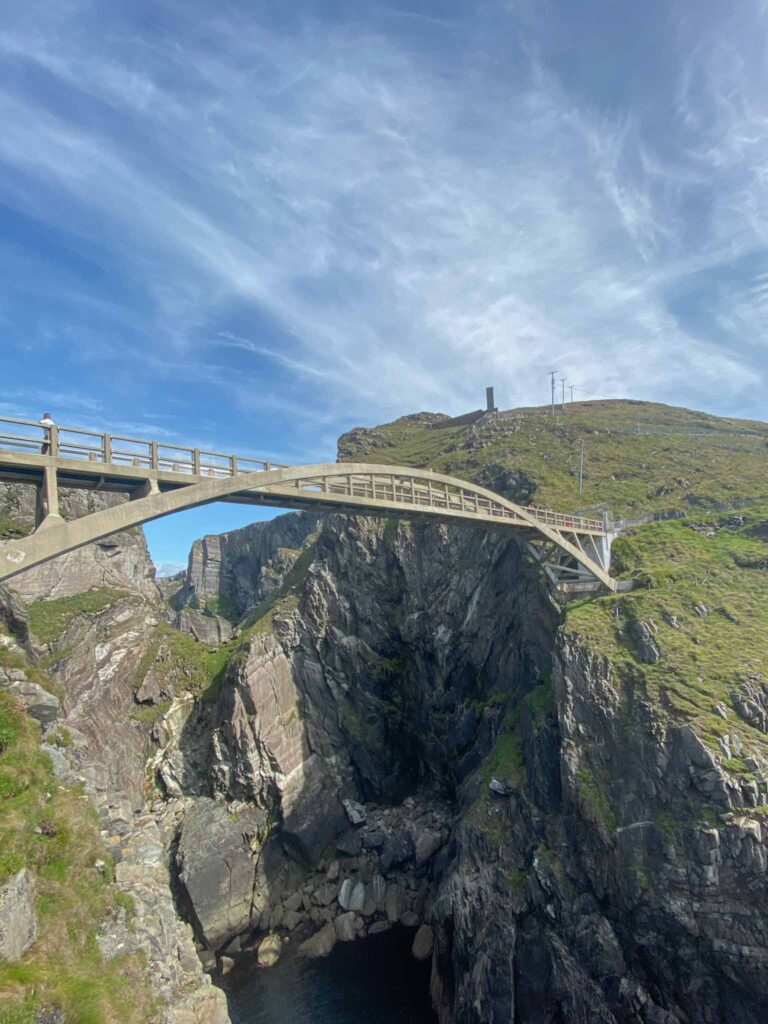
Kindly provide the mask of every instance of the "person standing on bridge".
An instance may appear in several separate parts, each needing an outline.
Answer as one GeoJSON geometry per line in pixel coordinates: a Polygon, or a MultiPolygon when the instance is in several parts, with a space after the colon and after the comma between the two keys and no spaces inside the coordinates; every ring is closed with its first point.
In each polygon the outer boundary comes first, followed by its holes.
{"type": "Polygon", "coordinates": [[[42,455],[46,455],[50,454],[51,446],[51,429],[55,424],[49,412],[45,412],[42,419],[39,422],[44,429],[44,438],[41,450],[42,455]]]}

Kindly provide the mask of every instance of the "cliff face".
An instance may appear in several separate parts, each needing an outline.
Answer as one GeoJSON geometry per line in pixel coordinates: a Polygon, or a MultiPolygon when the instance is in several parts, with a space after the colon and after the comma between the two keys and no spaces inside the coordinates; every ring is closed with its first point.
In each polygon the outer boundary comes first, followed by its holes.
{"type": "MultiPolygon", "coordinates": [[[[155,572],[141,529],[131,529],[62,556],[14,578],[10,587],[26,601],[73,596],[93,588],[111,588],[123,590],[148,598],[156,597],[155,572]]],[[[36,489],[32,486],[0,483],[0,519],[23,532],[32,531],[35,519],[36,489]]],[[[65,519],[74,519],[125,500],[118,495],[88,491],[63,489],[60,495],[60,509],[65,519]]]]}
{"type": "MultiPolygon", "coordinates": [[[[674,721],[644,693],[639,676],[616,668],[566,627],[513,541],[480,533],[331,517],[320,530],[303,583],[276,601],[230,663],[216,706],[188,717],[188,731],[166,750],[158,768],[186,789],[262,808],[277,825],[266,844],[259,838],[258,897],[247,909],[233,907],[216,943],[253,929],[315,928],[318,944],[325,928],[362,934],[379,922],[375,910],[348,923],[340,885],[380,877],[383,890],[409,878],[422,895],[419,912],[407,920],[426,923],[434,933],[433,996],[442,1021],[493,1024],[509,1021],[761,1021],[766,1012],[768,950],[765,906],[766,831],[761,823],[765,792],[737,779],[690,725],[674,721]],[[386,865],[346,846],[343,801],[353,800],[369,813],[426,794],[435,809],[454,808],[449,842],[417,869],[412,849],[399,865],[386,865]],[[333,852],[342,861],[337,881],[323,889],[333,852]],[[304,919],[293,922],[295,896],[304,919]],[[321,913],[316,902],[331,897],[321,913]]],[[[416,837],[424,826],[404,813],[399,830],[416,837]]],[[[205,906],[206,919],[221,917],[221,907],[205,906]]],[[[181,878],[195,874],[187,853],[181,878]]]]}
{"type": "Polygon", "coordinates": [[[286,572],[290,570],[307,538],[317,527],[317,517],[308,513],[283,515],[269,522],[257,523],[222,535],[208,535],[194,542],[189,557],[185,583],[173,600],[174,607],[206,610],[235,620],[274,592],[286,572]]]}
{"type": "MultiPolygon", "coordinates": [[[[278,955],[282,941],[297,941],[308,957],[399,922],[416,929],[413,954],[432,958],[432,996],[442,1024],[575,1021],[662,1024],[755,1024],[768,1018],[768,944],[766,895],[768,768],[765,606],[767,515],[762,506],[743,513],[652,525],[615,546],[614,568],[643,584],[630,594],[558,607],[513,537],[486,531],[352,517],[292,515],[196,544],[184,588],[171,599],[185,634],[168,626],[161,604],[134,596],[71,622],[49,653],[82,774],[101,801],[115,846],[125,863],[123,884],[138,887],[147,865],[169,874],[178,909],[194,928],[201,958],[213,970],[215,957],[263,940],[259,956],[278,955]]],[[[476,463],[486,441],[498,448],[500,426],[445,432],[447,458],[471,460],[467,475],[482,474],[499,461],[476,463]]],[[[417,429],[426,453],[436,434],[417,419],[379,430],[375,446],[412,451],[417,429]]],[[[367,432],[355,433],[357,449],[365,457],[367,432]]],[[[156,958],[158,969],[171,955],[165,942],[156,958]]],[[[605,466],[613,471],[613,451],[604,440],[605,466]]]]}

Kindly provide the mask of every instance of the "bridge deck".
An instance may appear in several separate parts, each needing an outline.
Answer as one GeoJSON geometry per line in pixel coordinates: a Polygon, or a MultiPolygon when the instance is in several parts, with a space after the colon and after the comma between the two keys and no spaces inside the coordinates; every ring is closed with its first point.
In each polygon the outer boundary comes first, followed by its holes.
{"type": "Polygon", "coordinates": [[[531,518],[545,526],[598,537],[606,535],[606,524],[602,520],[527,506],[524,518],[493,498],[479,494],[472,485],[447,484],[442,480],[424,480],[433,474],[415,469],[412,473],[400,471],[384,476],[379,472],[344,473],[344,464],[339,464],[337,477],[330,482],[327,476],[313,478],[311,474],[284,487],[271,486],[269,495],[256,492],[253,474],[291,467],[272,461],[63,426],[48,430],[33,421],[0,417],[0,480],[40,484],[46,466],[54,465],[59,486],[105,490],[131,494],[143,487],[148,479],[156,482],[159,490],[168,491],[209,480],[242,476],[248,487],[225,495],[218,500],[242,503],[307,508],[329,505],[339,508],[339,496],[351,498],[350,511],[360,511],[362,507],[378,506],[383,511],[394,506],[412,506],[419,510],[498,521],[531,528],[531,518]]]}

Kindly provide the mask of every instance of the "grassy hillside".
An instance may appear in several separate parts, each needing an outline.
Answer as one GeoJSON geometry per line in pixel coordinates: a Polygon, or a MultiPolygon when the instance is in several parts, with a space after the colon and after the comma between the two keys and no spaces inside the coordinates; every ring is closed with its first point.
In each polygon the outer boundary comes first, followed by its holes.
{"type": "Polygon", "coordinates": [[[737,706],[768,674],[768,423],[720,418],[689,410],[642,402],[602,401],[570,404],[552,420],[548,408],[521,409],[479,426],[434,429],[435,416],[422,414],[369,430],[358,429],[342,437],[338,451],[345,461],[389,462],[435,469],[533,499],[539,504],[564,511],[597,504],[609,507],[617,517],[671,511],[684,518],[655,522],[624,534],[614,545],[612,572],[637,584],[629,594],[578,601],[564,608],[562,630],[583,635],[592,647],[610,657],[618,671],[674,721],[690,721],[723,757],[718,739],[737,733],[744,749],[727,760],[730,771],[750,778],[752,774],[745,760],[751,753],[768,759],[768,734],[738,713],[737,706]],[[654,663],[644,659],[635,635],[636,622],[648,625],[660,656],[654,663]],[[579,440],[585,440],[584,494],[578,498],[579,440]]]}
{"type": "Polygon", "coordinates": [[[367,430],[358,429],[341,437],[338,454],[346,461],[383,462],[429,468],[482,483],[492,488],[504,485],[505,473],[513,472],[523,484],[523,491],[540,505],[566,511],[598,504],[608,504],[617,517],[651,511],[730,508],[736,500],[768,499],[768,424],[754,421],[718,418],[703,413],[652,403],[615,400],[567,404],[553,419],[547,407],[512,410],[499,418],[475,426],[434,429],[436,417],[424,414],[367,430]],[[585,452],[583,495],[578,495],[578,471],[582,438],[585,452]]]}
{"type": "MultiPolygon", "coordinates": [[[[153,1000],[143,977],[143,966],[137,957],[126,957],[104,963],[95,938],[102,921],[126,909],[112,882],[112,862],[101,841],[99,822],[88,798],[75,787],[61,785],[53,775],[51,761],[40,745],[40,728],[10,695],[0,691],[0,884],[25,867],[36,879],[39,939],[18,962],[0,962],[0,1023],[5,1024],[32,1024],[58,1009],[69,1024],[141,1024],[154,1016],[153,1000]]],[[[30,677],[40,675],[22,665],[23,655],[13,655],[30,677]]]]}

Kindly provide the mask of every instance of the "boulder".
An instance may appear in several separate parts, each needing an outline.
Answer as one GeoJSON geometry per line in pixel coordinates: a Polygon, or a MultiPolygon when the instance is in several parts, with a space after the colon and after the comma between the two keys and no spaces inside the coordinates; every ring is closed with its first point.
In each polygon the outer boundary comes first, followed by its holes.
{"type": "Polygon", "coordinates": [[[338,916],[335,921],[335,929],[337,938],[341,941],[352,941],[356,938],[359,927],[359,920],[354,911],[349,911],[338,916]]]}
{"type": "Polygon", "coordinates": [[[357,826],[364,824],[367,816],[364,805],[352,800],[346,799],[342,801],[350,825],[357,826]]]}
{"type": "Polygon", "coordinates": [[[417,835],[415,841],[415,856],[416,864],[420,866],[430,860],[437,851],[444,843],[444,838],[440,833],[431,831],[424,831],[417,835]]]}
{"type": "Polygon", "coordinates": [[[339,904],[344,910],[351,911],[361,911],[365,902],[365,888],[364,883],[350,879],[345,879],[340,888],[338,898],[339,904]]]}
{"type": "Polygon", "coordinates": [[[635,643],[640,660],[650,664],[657,663],[662,657],[660,649],[655,639],[655,631],[651,623],[641,620],[632,620],[629,624],[629,631],[635,643]]]}
{"type": "Polygon", "coordinates": [[[234,820],[225,805],[206,798],[199,798],[190,807],[182,824],[176,859],[179,879],[190,902],[205,944],[215,950],[220,950],[235,936],[247,929],[251,923],[251,910],[254,890],[255,864],[251,854],[251,840],[265,825],[264,813],[254,809],[242,810],[234,820]]]}
{"type": "Polygon", "coordinates": [[[338,839],[336,845],[336,850],[346,856],[354,857],[359,856],[362,850],[362,838],[358,832],[350,831],[338,839]]]}
{"type": "Polygon", "coordinates": [[[383,845],[386,837],[384,831],[374,830],[363,835],[362,842],[365,849],[380,849],[383,845]]]}
{"type": "Polygon", "coordinates": [[[313,893],[312,898],[313,902],[320,906],[328,906],[336,899],[339,892],[339,888],[337,884],[330,882],[325,882],[313,893]]]}
{"type": "Polygon", "coordinates": [[[59,713],[60,701],[56,696],[50,693],[34,682],[23,679],[10,682],[2,687],[17,698],[29,715],[43,725],[47,725],[56,721],[59,713]]]}
{"type": "Polygon", "coordinates": [[[274,933],[270,933],[260,941],[257,950],[257,962],[260,967],[267,967],[272,966],[278,962],[281,953],[282,943],[280,936],[274,933]]]}
{"type": "Polygon", "coordinates": [[[387,918],[390,923],[396,923],[404,911],[404,898],[402,888],[396,883],[392,883],[387,885],[384,903],[384,908],[387,918]]]}
{"type": "Polygon", "coordinates": [[[38,931],[35,909],[35,890],[34,879],[26,869],[22,869],[0,887],[0,960],[18,960],[36,940],[38,931]]]}
{"type": "Polygon", "coordinates": [[[434,942],[434,934],[432,928],[428,925],[422,924],[418,929],[414,938],[411,951],[413,956],[418,960],[423,960],[429,958],[432,953],[434,942]]]}
{"type": "Polygon", "coordinates": [[[335,859],[330,862],[326,872],[326,877],[329,881],[334,882],[338,880],[340,872],[340,863],[338,859],[335,859]]]}
{"type": "Polygon", "coordinates": [[[385,840],[379,860],[379,869],[382,874],[386,873],[392,867],[403,863],[412,858],[415,852],[415,846],[413,838],[410,832],[404,830],[391,835],[385,840]]]}
{"type": "Polygon", "coordinates": [[[310,958],[320,958],[328,955],[336,944],[336,930],[333,923],[329,922],[311,937],[301,943],[298,949],[298,953],[303,956],[310,958]]]}

